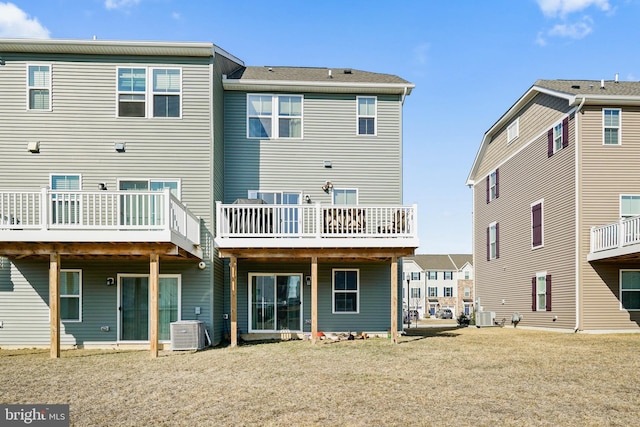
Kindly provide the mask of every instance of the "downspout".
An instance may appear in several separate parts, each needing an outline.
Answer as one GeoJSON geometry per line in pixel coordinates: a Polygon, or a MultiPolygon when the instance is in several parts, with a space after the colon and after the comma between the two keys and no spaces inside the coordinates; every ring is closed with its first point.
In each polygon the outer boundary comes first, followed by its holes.
{"type": "Polygon", "coordinates": [[[408,89],[405,85],[402,96],[401,97],[401,105],[404,105],[405,97],[406,99],[408,89]]]}
{"type": "Polygon", "coordinates": [[[579,105],[575,112],[575,177],[575,200],[576,222],[575,228],[576,238],[576,242],[575,289],[576,323],[575,321],[574,333],[578,332],[580,325],[580,275],[581,271],[580,264],[580,229],[579,225],[580,219],[579,187],[580,183],[579,174],[580,174],[579,165],[579,116],[578,114],[584,105],[586,100],[584,95],[579,105]]]}

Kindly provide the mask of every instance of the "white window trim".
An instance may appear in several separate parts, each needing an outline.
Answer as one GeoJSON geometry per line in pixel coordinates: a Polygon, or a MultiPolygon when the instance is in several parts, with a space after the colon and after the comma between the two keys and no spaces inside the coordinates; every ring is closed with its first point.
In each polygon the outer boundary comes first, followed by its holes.
{"type": "MultiPolygon", "coordinates": [[[[622,108],[602,108],[602,145],[609,146],[618,146],[622,145],[622,108]],[[606,144],[605,141],[605,111],[617,111],[620,113],[618,114],[619,122],[617,127],[618,131],[618,140],[617,144],[606,144]]],[[[609,127],[612,128],[614,127],[609,127]]]]}
{"type": "Polygon", "coordinates": [[[60,269],[60,273],[66,273],[75,272],[79,274],[79,291],[78,296],[72,295],[63,295],[61,290],[59,296],[60,300],[63,298],[78,298],[79,315],[78,319],[64,319],[60,318],[60,321],[66,323],[81,323],[82,321],[83,308],[82,303],[82,297],[83,293],[82,291],[83,287],[82,284],[83,280],[82,269],[60,269]]]}
{"type": "Polygon", "coordinates": [[[427,289],[427,297],[430,298],[437,298],[437,286],[429,286],[427,289]],[[434,295],[431,295],[431,290],[434,290],[434,295]]]}
{"type": "Polygon", "coordinates": [[[546,270],[541,272],[537,272],[536,275],[536,311],[546,311],[547,294],[546,293],[546,280],[547,274],[546,270]],[[544,306],[540,307],[539,300],[539,296],[543,293],[545,296],[545,302],[544,306]],[[543,292],[540,292],[538,284],[541,277],[544,279],[544,285],[543,292]]]}
{"type": "Polygon", "coordinates": [[[294,190],[290,191],[286,190],[268,190],[261,189],[257,190],[247,190],[247,197],[250,199],[257,199],[258,193],[268,193],[279,194],[282,198],[286,194],[296,194],[299,196],[298,199],[299,200],[298,204],[303,204],[303,196],[301,191],[294,190]]]}
{"type": "Polygon", "coordinates": [[[509,125],[507,129],[507,140],[508,144],[512,142],[519,137],[519,117],[518,117],[510,124],[509,125]]]}
{"type": "Polygon", "coordinates": [[[623,306],[623,304],[622,299],[623,301],[622,294],[624,292],[640,292],[640,291],[626,290],[623,291],[622,284],[622,278],[623,272],[640,272],[640,269],[620,269],[619,272],[619,307],[621,311],[633,312],[640,311],[640,309],[628,309],[623,306]]]}
{"type": "Polygon", "coordinates": [[[541,199],[530,204],[530,236],[531,248],[532,250],[542,248],[544,247],[545,235],[544,212],[544,199],[541,199]],[[537,204],[541,204],[541,244],[537,246],[533,246],[533,212],[532,208],[537,204]]]}
{"type": "MultiPolygon", "coordinates": [[[[331,193],[332,205],[336,205],[335,202],[335,192],[338,191],[355,191],[356,197],[356,201],[355,205],[359,205],[359,192],[358,188],[338,187],[333,187],[331,191],[331,193]]],[[[351,206],[353,205],[348,205],[351,206]]]]}
{"type": "Polygon", "coordinates": [[[52,111],[52,88],[53,72],[53,68],[51,63],[39,63],[36,62],[32,63],[26,63],[26,78],[25,82],[26,90],[26,111],[43,112],[48,112],[52,111]],[[37,86],[29,87],[29,66],[45,66],[49,67],[49,81],[48,87],[43,87],[37,86]],[[49,93],[49,103],[48,101],[49,109],[34,109],[30,108],[30,89],[48,89],[49,93]]]}
{"type": "Polygon", "coordinates": [[[559,152],[563,147],[563,138],[562,140],[563,132],[563,125],[562,121],[553,126],[553,153],[559,152]],[[555,132],[558,130],[560,132],[555,132]],[[559,144],[556,143],[559,141],[559,144]]]}
{"type": "MultiPolygon", "coordinates": [[[[49,176],[49,188],[53,190],[53,185],[53,184],[52,180],[54,176],[77,176],[79,181],[79,190],[68,190],[71,191],[77,191],[82,190],[83,186],[83,179],[81,174],[75,173],[50,173],[49,176]]],[[[63,190],[54,190],[55,191],[65,191],[63,190]]]]}
{"type": "Polygon", "coordinates": [[[378,118],[378,96],[356,96],[356,135],[360,137],[370,137],[377,136],[378,118]],[[359,115],[359,99],[374,99],[375,103],[375,111],[373,116],[367,115],[359,115]],[[374,118],[374,134],[359,134],[359,120],[361,117],[366,118],[374,118]]]}
{"type": "Polygon", "coordinates": [[[443,297],[453,297],[454,295],[453,290],[454,288],[449,286],[445,286],[443,289],[443,297]],[[447,295],[447,290],[450,290],[449,295],[447,295]]]}
{"type": "MultiPolygon", "coordinates": [[[[178,302],[177,306],[178,310],[177,319],[182,321],[182,315],[181,311],[182,307],[182,292],[181,288],[182,278],[182,274],[159,274],[159,278],[177,278],[178,294],[178,302]]],[[[117,273],[117,294],[116,307],[120,307],[121,301],[121,278],[126,277],[144,277],[149,278],[150,274],[119,273],[117,273]]],[[[149,340],[144,341],[136,340],[121,340],[121,312],[118,308],[117,313],[117,342],[132,343],[148,343],[149,340]]],[[[169,343],[171,340],[159,340],[160,343],[169,343]]],[[[148,292],[149,302],[148,300],[149,307],[151,302],[151,293],[148,292]]],[[[148,337],[150,337],[150,326],[149,324],[148,337]]]]}
{"type": "Polygon", "coordinates": [[[351,315],[360,313],[360,290],[361,286],[360,281],[360,270],[351,268],[333,268],[332,271],[331,282],[332,280],[332,314],[341,315],[351,315]],[[356,291],[348,290],[342,290],[336,291],[335,286],[335,271],[356,271],[357,275],[357,287],[356,291]],[[356,293],[356,298],[357,310],[348,312],[344,311],[335,311],[335,297],[336,293],[356,293]]]}
{"type": "MultiPolygon", "coordinates": [[[[156,67],[138,66],[134,64],[127,66],[117,66],[115,70],[115,117],[118,119],[149,119],[172,120],[177,120],[182,119],[183,113],[183,71],[182,67],[156,67]],[[144,93],[145,101],[145,116],[141,117],[121,116],[119,106],[119,97],[121,93],[118,86],[119,70],[128,68],[135,69],[145,69],[145,89],[144,93]],[[160,95],[168,93],[153,91],[153,70],[180,70],[180,92],[173,92],[168,94],[175,95],[180,97],[179,115],[176,117],[164,117],[160,116],[156,117],[153,114],[153,101],[156,94],[160,95]]],[[[135,94],[142,95],[142,92],[133,92],[123,91],[122,94],[135,94]]]]}
{"type": "Polygon", "coordinates": [[[247,93],[246,98],[246,109],[245,113],[246,127],[246,138],[253,140],[274,140],[278,139],[287,140],[300,140],[304,139],[304,108],[305,98],[303,94],[274,93],[247,93]],[[249,101],[251,96],[267,96],[271,97],[272,106],[271,123],[271,137],[250,136],[250,127],[249,120],[251,116],[249,114],[249,101]],[[279,137],[279,122],[280,118],[278,104],[278,98],[283,96],[297,97],[301,99],[301,107],[300,120],[301,122],[300,137],[279,137]]]}
{"type": "Polygon", "coordinates": [[[496,228],[497,222],[493,222],[489,224],[489,231],[490,229],[489,235],[490,255],[489,259],[492,260],[497,259],[497,247],[496,228]],[[493,230],[493,240],[491,240],[492,233],[491,230],[493,230]]]}

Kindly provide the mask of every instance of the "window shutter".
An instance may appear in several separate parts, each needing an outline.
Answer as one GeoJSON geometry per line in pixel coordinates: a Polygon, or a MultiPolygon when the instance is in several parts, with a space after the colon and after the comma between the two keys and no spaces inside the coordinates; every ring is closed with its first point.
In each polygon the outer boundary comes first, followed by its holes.
{"type": "Polygon", "coordinates": [[[542,206],[540,203],[532,206],[532,246],[535,247],[542,245],[542,206]]]}
{"type": "Polygon", "coordinates": [[[553,154],[553,142],[554,144],[553,137],[553,128],[548,131],[548,157],[551,157],[553,154]]]}
{"type": "Polygon", "coordinates": [[[552,283],[551,275],[547,275],[546,278],[546,311],[552,311],[552,295],[551,291],[552,283]]]}
{"type": "Polygon", "coordinates": [[[490,201],[490,176],[487,176],[486,181],[486,203],[488,204],[490,201]]]}
{"type": "Polygon", "coordinates": [[[564,148],[568,147],[569,143],[569,135],[568,137],[569,128],[568,123],[569,125],[569,120],[567,116],[563,121],[562,124],[562,147],[564,148]]]}
{"type": "Polygon", "coordinates": [[[496,223],[495,228],[495,237],[496,251],[495,249],[496,255],[496,259],[500,258],[499,257],[499,223],[496,223]]]}
{"type": "Polygon", "coordinates": [[[495,173],[495,198],[497,199],[499,196],[499,168],[496,168],[495,173]]]}
{"type": "Polygon", "coordinates": [[[536,312],[536,301],[537,297],[536,292],[537,279],[534,275],[534,277],[532,277],[532,311],[536,312]]]}
{"type": "Polygon", "coordinates": [[[486,239],[487,253],[487,261],[490,261],[491,257],[490,231],[490,227],[487,227],[486,239]]]}

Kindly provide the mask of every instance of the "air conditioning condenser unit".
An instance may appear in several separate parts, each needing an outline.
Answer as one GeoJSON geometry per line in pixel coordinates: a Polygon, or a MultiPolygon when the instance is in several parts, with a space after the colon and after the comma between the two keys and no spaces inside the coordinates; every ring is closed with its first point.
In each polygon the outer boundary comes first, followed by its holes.
{"type": "Polygon", "coordinates": [[[182,350],[202,350],[205,346],[206,327],[204,322],[196,320],[184,320],[170,323],[170,328],[171,348],[173,351],[182,350]]]}

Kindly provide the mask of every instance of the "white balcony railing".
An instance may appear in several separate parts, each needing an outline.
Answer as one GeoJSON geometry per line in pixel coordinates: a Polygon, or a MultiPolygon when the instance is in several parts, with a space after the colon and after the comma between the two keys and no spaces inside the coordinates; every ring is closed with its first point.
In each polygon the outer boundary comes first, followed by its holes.
{"type": "Polygon", "coordinates": [[[628,246],[640,243],[640,216],[636,216],[622,219],[617,222],[591,228],[591,253],[628,246]]]}
{"type": "Polygon", "coordinates": [[[44,189],[40,191],[0,191],[0,230],[35,230],[46,231],[50,230],[135,231],[166,231],[171,232],[197,245],[200,240],[200,219],[194,215],[167,189],[162,191],[56,191],[44,189]]]}
{"type": "Polygon", "coordinates": [[[417,237],[417,206],[395,206],[327,205],[315,204],[293,205],[243,204],[224,204],[216,202],[217,222],[217,238],[256,237],[342,238],[346,237],[361,238],[417,237]]]}

